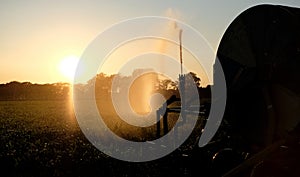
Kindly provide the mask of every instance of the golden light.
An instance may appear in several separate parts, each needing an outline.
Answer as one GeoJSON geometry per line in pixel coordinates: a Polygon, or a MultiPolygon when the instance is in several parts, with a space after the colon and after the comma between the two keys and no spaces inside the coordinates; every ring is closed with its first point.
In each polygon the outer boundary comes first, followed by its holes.
{"type": "Polygon", "coordinates": [[[73,81],[73,77],[74,77],[77,65],[79,61],[79,57],[75,56],[68,56],[64,58],[63,58],[59,64],[59,70],[62,76],[66,78],[69,81],[73,81]]]}

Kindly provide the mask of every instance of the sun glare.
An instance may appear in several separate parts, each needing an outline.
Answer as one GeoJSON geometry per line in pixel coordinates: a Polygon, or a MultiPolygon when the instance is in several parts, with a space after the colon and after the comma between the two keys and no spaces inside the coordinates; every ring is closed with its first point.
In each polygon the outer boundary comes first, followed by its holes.
{"type": "Polygon", "coordinates": [[[74,77],[78,61],[79,61],[79,58],[76,56],[68,56],[64,58],[63,58],[59,64],[59,70],[63,77],[65,77],[69,81],[73,81],[73,77],[74,77]]]}

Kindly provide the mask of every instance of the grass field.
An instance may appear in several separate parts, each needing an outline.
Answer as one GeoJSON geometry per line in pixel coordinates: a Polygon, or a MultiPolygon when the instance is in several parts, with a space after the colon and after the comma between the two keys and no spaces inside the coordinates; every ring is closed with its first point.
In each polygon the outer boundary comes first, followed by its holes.
{"type": "Polygon", "coordinates": [[[88,141],[82,133],[79,128],[70,103],[66,101],[1,101],[0,104],[0,166],[2,173],[11,176],[167,176],[191,176],[193,167],[188,165],[176,152],[158,160],[142,163],[132,163],[120,161],[109,157],[98,150],[88,141]]]}

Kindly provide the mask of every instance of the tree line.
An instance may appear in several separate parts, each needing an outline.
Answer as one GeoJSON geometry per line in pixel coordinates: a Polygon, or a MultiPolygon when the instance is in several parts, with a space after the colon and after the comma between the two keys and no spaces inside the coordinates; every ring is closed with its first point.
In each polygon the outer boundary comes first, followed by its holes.
{"type": "Polygon", "coordinates": [[[4,101],[17,100],[15,101],[30,100],[61,100],[68,99],[70,94],[70,84],[66,83],[41,84],[35,84],[28,82],[23,82],[14,81],[4,84],[0,84],[0,100],[4,101]]]}
{"type": "MultiPolygon", "coordinates": [[[[139,94],[140,91],[142,95],[143,94],[145,83],[150,82],[152,92],[159,93],[163,95],[167,98],[173,95],[179,98],[178,81],[174,81],[168,78],[160,77],[154,73],[149,73],[137,79],[134,75],[140,71],[135,72],[130,76],[123,76],[119,74],[107,75],[103,73],[98,73],[95,77],[91,79],[85,84],[78,84],[74,85],[75,89],[79,90],[77,96],[82,97],[86,97],[87,93],[95,92],[97,99],[108,99],[111,95],[112,92],[128,92],[129,87],[128,86],[129,84],[133,84],[132,89],[136,89],[135,94],[139,94]]],[[[42,100],[62,100],[69,99],[71,95],[72,91],[69,83],[36,84],[28,82],[23,82],[14,81],[4,84],[0,84],[0,100],[42,100]]],[[[193,80],[191,84],[195,84],[198,88],[201,97],[210,97],[210,87],[204,88],[201,87],[201,80],[196,74],[191,72],[189,76],[192,76],[193,80]]]]}

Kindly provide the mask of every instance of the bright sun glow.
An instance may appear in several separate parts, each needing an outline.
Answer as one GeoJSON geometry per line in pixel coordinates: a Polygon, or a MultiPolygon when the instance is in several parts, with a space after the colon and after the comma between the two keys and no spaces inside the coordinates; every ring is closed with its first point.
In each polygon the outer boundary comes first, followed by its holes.
{"type": "Polygon", "coordinates": [[[68,56],[64,58],[63,58],[59,64],[59,70],[62,75],[67,79],[70,81],[73,81],[73,79],[79,59],[77,56],[68,56]]]}

